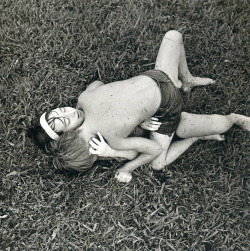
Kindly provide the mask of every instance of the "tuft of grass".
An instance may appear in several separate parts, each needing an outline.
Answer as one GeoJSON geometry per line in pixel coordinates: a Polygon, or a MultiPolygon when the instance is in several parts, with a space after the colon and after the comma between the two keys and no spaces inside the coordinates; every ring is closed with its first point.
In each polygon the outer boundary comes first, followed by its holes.
{"type": "Polygon", "coordinates": [[[183,33],[189,67],[194,75],[211,77],[217,80],[216,85],[194,89],[191,93],[184,94],[185,110],[194,113],[217,113],[226,114],[233,112],[249,115],[248,91],[249,43],[248,1],[242,0],[221,1],[217,0],[162,1],[150,0],[135,1],[99,0],[56,0],[52,1],[32,0],[2,0],[0,6],[1,11],[0,34],[1,51],[0,84],[0,138],[1,142],[0,157],[1,178],[0,203],[0,241],[2,250],[248,250],[249,208],[248,202],[249,186],[248,174],[249,158],[249,135],[235,127],[227,133],[225,142],[201,142],[194,145],[174,163],[161,172],[155,172],[145,165],[134,172],[132,182],[128,184],[116,183],[113,173],[120,164],[115,161],[97,163],[87,175],[72,175],[59,172],[51,167],[51,159],[36,149],[25,133],[33,118],[52,107],[76,104],[78,96],[90,82],[98,78],[105,82],[128,78],[153,67],[162,37],[168,29],[176,29],[183,33]]]}

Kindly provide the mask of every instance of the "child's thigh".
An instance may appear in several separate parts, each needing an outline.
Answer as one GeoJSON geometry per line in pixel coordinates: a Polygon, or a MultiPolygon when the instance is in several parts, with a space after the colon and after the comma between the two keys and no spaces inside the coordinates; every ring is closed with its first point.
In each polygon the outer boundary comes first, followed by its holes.
{"type": "Polygon", "coordinates": [[[165,34],[165,35],[162,41],[157,57],[155,67],[155,69],[165,72],[174,83],[179,80],[178,79],[178,69],[179,61],[181,50],[182,37],[180,33],[176,31],[170,31],[165,34]]]}
{"type": "Polygon", "coordinates": [[[218,134],[222,133],[225,131],[227,126],[228,128],[227,121],[224,116],[220,115],[212,114],[213,115],[198,114],[194,114],[183,112],[182,111],[180,122],[177,128],[176,133],[179,137],[184,138],[196,137],[203,136],[218,134]]]}

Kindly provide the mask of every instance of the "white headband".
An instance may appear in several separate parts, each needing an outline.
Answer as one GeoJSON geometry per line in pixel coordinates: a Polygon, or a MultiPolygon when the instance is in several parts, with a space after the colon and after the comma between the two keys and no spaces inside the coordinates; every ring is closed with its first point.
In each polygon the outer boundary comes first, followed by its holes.
{"type": "Polygon", "coordinates": [[[41,115],[40,119],[40,123],[42,127],[48,135],[51,138],[55,140],[57,140],[59,137],[59,135],[51,129],[51,128],[47,122],[45,118],[45,114],[47,113],[45,113],[41,115]]]}

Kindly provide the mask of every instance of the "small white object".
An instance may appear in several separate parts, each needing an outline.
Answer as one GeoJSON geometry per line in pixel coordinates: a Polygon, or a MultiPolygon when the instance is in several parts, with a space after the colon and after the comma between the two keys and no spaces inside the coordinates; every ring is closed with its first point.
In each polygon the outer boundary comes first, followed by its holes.
{"type": "Polygon", "coordinates": [[[47,113],[45,113],[41,115],[40,119],[40,123],[42,127],[48,135],[48,136],[54,140],[57,140],[59,137],[59,135],[51,129],[51,128],[47,122],[45,118],[45,114],[47,113]]]}
{"type": "Polygon", "coordinates": [[[118,171],[115,176],[116,179],[120,182],[128,183],[129,182],[132,180],[132,174],[129,172],[122,171],[118,171]]]}

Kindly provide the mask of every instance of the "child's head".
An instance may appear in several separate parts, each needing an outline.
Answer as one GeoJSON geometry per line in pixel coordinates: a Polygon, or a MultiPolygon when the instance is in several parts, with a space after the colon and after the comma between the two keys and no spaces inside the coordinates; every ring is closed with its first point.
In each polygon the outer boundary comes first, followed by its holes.
{"type": "Polygon", "coordinates": [[[79,137],[77,129],[73,131],[66,132],[60,137],[58,141],[53,141],[51,144],[51,151],[54,156],[53,159],[53,163],[55,167],[62,170],[73,171],[78,171],[80,172],[85,170],[91,168],[93,164],[96,159],[96,155],[89,155],[89,144],[79,137]]]}
{"type": "MultiPolygon", "coordinates": [[[[33,139],[34,143],[41,149],[45,151],[50,142],[53,140],[48,134],[42,126],[40,120],[41,116],[40,118],[35,118],[32,122],[32,127],[28,128],[27,133],[29,137],[33,139]]],[[[48,126],[49,124],[48,120],[50,113],[53,111],[51,110],[48,111],[42,115],[44,120],[47,121],[48,126]]],[[[58,135],[59,137],[61,133],[57,133],[58,135]]]]}
{"type": "Polygon", "coordinates": [[[32,138],[37,146],[46,151],[46,147],[49,145],[52,140],[58,140],[59,136],[68,131],[73,130],[79,127],[83,122],[85,117],[83,111],[70,107],[60,107],[62,108],[57,108],[49,111],[43,114],[40,118],[36,118],[33,122],[33,127],[28,129],[28,136],[32,138]]]}

